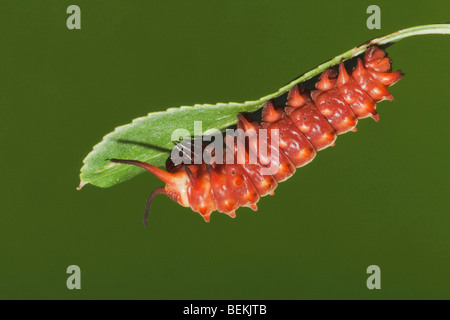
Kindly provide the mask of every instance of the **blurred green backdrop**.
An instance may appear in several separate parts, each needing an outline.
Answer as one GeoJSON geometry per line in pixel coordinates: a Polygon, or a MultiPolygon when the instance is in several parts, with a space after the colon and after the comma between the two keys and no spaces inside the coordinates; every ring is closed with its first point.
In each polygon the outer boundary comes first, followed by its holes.
{"type": "Polygon", "coordinates": [[[141,115],[175,106],[254,99],[271,92],[302,73],[366,40],[414,25],[450,22],[448,0],[413,1],[199,1],[173,2],[151,1],[7,1],[0,3],[0,142],[1,148],[0,298],[85,299],[286,299],[349,298],[369,299],[450,298],[449,131],[449,36],[435,35],[406,39],[387,49],[396,69],[401,69],[407,76],[391,89],[397,100],[380,104],[381,122],[360,121],[358,133],[339,137],[336,147],[320,152],[316,160],[278,187],[275,196],[261,199],[257,214],[246,208],[239,210],[236,220],[215,212],[209,225],[197,214],[161,196],[152,206],[149,228],[140,226],[146,197],[161,182],[147,174],[107,190],[90,186],[76,192],[82,159],[105,134],[141,115]],[[80,265],[82,290],[66,289],[66,267],[72,264],[80,265]],[[366,9],[371,3],[381,6],[381,30],[366,29],[366,9]],[[80,5],[82,30],[66,29],[66,8],[72,4],[80,5]],[[366,268],[373,263],[381,267],[381,290],[366,289],[366,268]]]}

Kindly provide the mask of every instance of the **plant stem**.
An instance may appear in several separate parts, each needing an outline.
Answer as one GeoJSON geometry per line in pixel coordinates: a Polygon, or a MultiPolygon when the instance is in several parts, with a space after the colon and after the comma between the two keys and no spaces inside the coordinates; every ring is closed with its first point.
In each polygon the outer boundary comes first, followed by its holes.
{"type": "Polygon", "coordinates": [[[330,60],[307,72],[298,78],[292,81],[275,92],[260,98],[260,99],[253,101],[249,101],[242,103],[247,107],[253,105],[261,105],[261,106],[269,100],[277,97],[289,91],[294,86],[299,83],[307,80],[338,64],[340,61],[350,59],[357,56],[366,51],[366,49],[372,45],[381,45],[396,42],[406,38],[418,35],[435,34],[450,34],[450,24],[435,24],[433,25],[428,25],[418,26],[400,30],[388,35],[378,38],[373,39],[340,55],[337,56],[330,60]]]}

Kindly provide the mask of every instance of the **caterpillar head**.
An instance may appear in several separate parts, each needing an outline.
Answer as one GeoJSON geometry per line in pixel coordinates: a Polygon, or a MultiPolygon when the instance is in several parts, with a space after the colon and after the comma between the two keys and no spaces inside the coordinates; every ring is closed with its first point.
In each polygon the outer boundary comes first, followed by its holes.
{"type": "Polygon", "coordinates": [[[148,220],[148,214],[150,205],[154,197],[159,194],[165,194],[181,205],[187,207],[189,204],[187,193],[187,188],[189,181],[189,177],[186,171],[175,168],[171,170],[173,172],[167,172],[157,167],[140,161],[132,160],[112,159],[108,159],[115,163],[120,163],[138,166],[145,169],[166,183],[165,187],[158,188],[152,191],[147,201],[143,223],[146,227],[148,220]]]}

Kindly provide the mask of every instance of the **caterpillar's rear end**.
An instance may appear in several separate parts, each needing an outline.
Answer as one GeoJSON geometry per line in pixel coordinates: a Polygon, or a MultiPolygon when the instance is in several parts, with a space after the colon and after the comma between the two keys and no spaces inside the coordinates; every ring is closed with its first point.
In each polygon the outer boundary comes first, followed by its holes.
{"type": "MultiPolygon", "coordinates": [[[[269,159],[262,159],[258,153],[258,161],[254,162],[249,161],[250,155],[256,151],[259,137],[245,148],[243,164],[227,163],[225,158],[223,164],[212,163],[168,165],[166,172],[149,164],[133,160],[110,159],[114,162],[136,165],[145,168],[166,183],[165,187],[156,189],[150,196],[147,202],[144,224],[146,224],[150,202],[156,194],[163,193],[184,206],[190,207],[209,222],[212,211],[218,211],[235,218],[235,210],[244,205],[257,211],[256,204],[262,196],[273,193],[278,183],[289,178],[297,168],[305,165],[313,160],[317,152],[333,145],[338,135],[355,130],[359,119],[371,117],[376,121],[380,121],[376,108],[376,103],[385,100],[394,100],[387,88],[401,79],[403,75],[400,71],[392,72],[391,61],[380,47],[373,46],[366,51],[363,60],[358,59],[356,67],[349,74],[341,61],[338,72],[329,69],[324,72],[315,86],[316,90],[308,91],[298,86],[292,87],[285,106],[277,106],[269,100],[263,108],[261,124],[243,115],[238,115],[238,128],[246,132],[253,129],[257,134],[260,129],[267,129],[269,138],[272,130],[277,129],[279,134],[279,150],[269,150],[269,159]]],[[[236,141],[232,148],[236,159],[237,148],[236,141]]]]}

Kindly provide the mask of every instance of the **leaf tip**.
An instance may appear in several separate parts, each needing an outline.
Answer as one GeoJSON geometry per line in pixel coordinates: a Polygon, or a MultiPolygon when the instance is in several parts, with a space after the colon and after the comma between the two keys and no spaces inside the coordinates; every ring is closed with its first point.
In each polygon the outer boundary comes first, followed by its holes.
{"type": "Polygon", "coordinates": [[[75,189],[79,191],[80,190],[87,184],[89,183],[87,182],[81,181],[79,185],[79,186],[75,189]]]}

